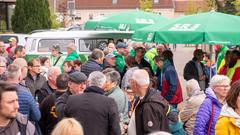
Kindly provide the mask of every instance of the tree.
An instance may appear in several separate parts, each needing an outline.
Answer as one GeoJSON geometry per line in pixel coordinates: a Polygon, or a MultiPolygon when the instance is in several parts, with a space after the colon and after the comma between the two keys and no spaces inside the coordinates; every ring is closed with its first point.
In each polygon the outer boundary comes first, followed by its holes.
{"type": "Polygon", "coordinates": [[[50,16],[49,5],[48,0],[17,0],[16,2],[16,6],[11,20],[13,31],[16,33],[28,33],[34,30],[39,29],[47,29],[51,28],[51,20],[50,16]]]}
{"type": "Polygon", "coordinates": [[[189,0],[188,3],[187,7],[184,12],[185,15],[197,14],[198,12],[199,7],[196,6],[196,4],[194,4],[192,0],[189,0]]]}
{"type": "Polygon", "coordinates": [[[231,14],[235,15],[237,12],[237,11],[234,4],[235,0],[224,0],[224,5],[221,11],[219,12],[228,13],[226,14],[231,14]]]}
{"type": "Polygon", "coordinates": [[[144,11],[151,11],[153,7],[152,2],[153,4],[152,0],[139,0],[140,5],[140,9],[144,11]]]}
{"type": "Polygon", "coordinates": [[[238,12],[235,14],[240,16],[240,0],[236,0],[234,3],[236,11],[238,12]]]}

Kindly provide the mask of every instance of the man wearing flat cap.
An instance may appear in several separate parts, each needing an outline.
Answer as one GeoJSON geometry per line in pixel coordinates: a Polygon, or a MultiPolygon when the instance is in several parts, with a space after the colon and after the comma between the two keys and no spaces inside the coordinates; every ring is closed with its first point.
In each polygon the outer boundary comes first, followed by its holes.
{"type": "Polygon", "coordinates": [[[56,110],[59,121],[60,120],[62,119],[64,115],[62,114],[64,114],[65,106],[69,96],[72,95],[79,94],[84,93],[82,92],[86,89],[87,83],[87,77],[84,73],[80,72],[74,72],[69,75],[69,79],[68,86],[69,88],[62,96],[57,99],[56,104],[56,110]]]}

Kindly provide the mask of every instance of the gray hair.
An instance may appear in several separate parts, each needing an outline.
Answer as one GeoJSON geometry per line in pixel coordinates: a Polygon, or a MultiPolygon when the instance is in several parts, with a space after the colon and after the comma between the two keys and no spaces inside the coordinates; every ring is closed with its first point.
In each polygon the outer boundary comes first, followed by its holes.
{"type": "Polygon", "coordinates": [[[167,132],[160,131],[158,132],[157,132],[149,134],[150,135],[173,135],[167,132]]]}
{"type": "Polygon", "coordinates": [[[189,96],[192,96],[198,94],[201,90],[201,89],[197,80],[193,79],[189,80],[186,82],[186,86],[189,90],[190,88],[189,96]]]}
{"type": "Polygon", "coordinates": [[[106,82],[106,77],[102,72],[98,71],[96,71],[92,72],[89,76],[88,80],[89,82],[89,86],[96,86],[102,88],[103,88],[103,87],[106,82]]]}
{"type": "Polygon", "coordinates": [[[227,76],[223,75],[216,75],[212,77],[209,84],[210,88],[212,88],[217,85],[225,81],[227,81],[230,85],[230,80],[227,76]]]}
{"type": "Polygon", "coordinates": [[[140,69],[138,69],[134,71],[132,75],[131,79],[135,80],[139,86],[143,86],[151,84],[150,83],[150,79],[149,75],[146,70],[140,69]]]}
{"type": "Polygon", "coordinates": [[[56,74],[56,72],[62,73],[61,72],[61,71],[60,67],[50,67],[48,71],[48,77],[56,74]]]}
{"type": "Polygon", "coordinates": [[[102,50],[98,49],[94,49],[91,55],[91,58],[95,60],[100,59],[98,58],[103,58],[104,56],[104,52],[102,50]]]}
{"type": "Polygon", "coordinates": [[[120,76],[119,72],[112,70],[114,71],[112,71],[105,73],[107,81],[112,82],[112,83],[116,82],[116,85],[119,85],[121,80],[121,76],[120,76]]]}
{"type": "Polygon", "coordinates": [[[72,42],[68,44],[67,47],[68,48],[72,49],[74,51],[78,50],[77,49],[77,45],[76,47],[75,43],[72,42]]]}
{"type": "Polygon", "coordinates": [[[0,63],[7,63],[7,61],[5,57],[0,56],[0,63]]]}
{"type": "Polygon", "coordinates": [[[26,60],[22,58],[18,58],[14,60],[13,63],[14,64],[15,64],[22,68],[25,67],[27,67],[28,66],[26,60]]]}
{"type": "Polygon", "coordinates": [[[19,79],[19,78],[21,75],[21,70],[19,66],[15,64],[10,64],[7,69],[7,78],[15,80],[19,79]]]}

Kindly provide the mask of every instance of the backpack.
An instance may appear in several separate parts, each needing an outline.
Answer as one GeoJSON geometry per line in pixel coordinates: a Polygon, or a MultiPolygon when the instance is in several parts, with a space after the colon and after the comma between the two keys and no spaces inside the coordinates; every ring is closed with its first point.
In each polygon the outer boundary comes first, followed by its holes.
{"type": "Polygon", "coordinates": [[[180,119],[179,114],[179,110],[178,110],[170,105],[168,106],[168,110],[166,114],[166,115],[168,119],[169,125],[170,130],[173,135],[186,135],[186,133],[183,127],[183,124],[180,119]]]}

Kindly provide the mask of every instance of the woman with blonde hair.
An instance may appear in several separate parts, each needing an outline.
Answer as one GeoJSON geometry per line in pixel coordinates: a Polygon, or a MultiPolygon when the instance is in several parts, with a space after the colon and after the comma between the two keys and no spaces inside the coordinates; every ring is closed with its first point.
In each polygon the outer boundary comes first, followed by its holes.
{"type": "Polygon", "coordinates": [[[84,135],[82,127],[80,123],[73,118],[67,118],[62,120],[56,125],[56,126],[53,131],[51,135],[84,135]]]}

